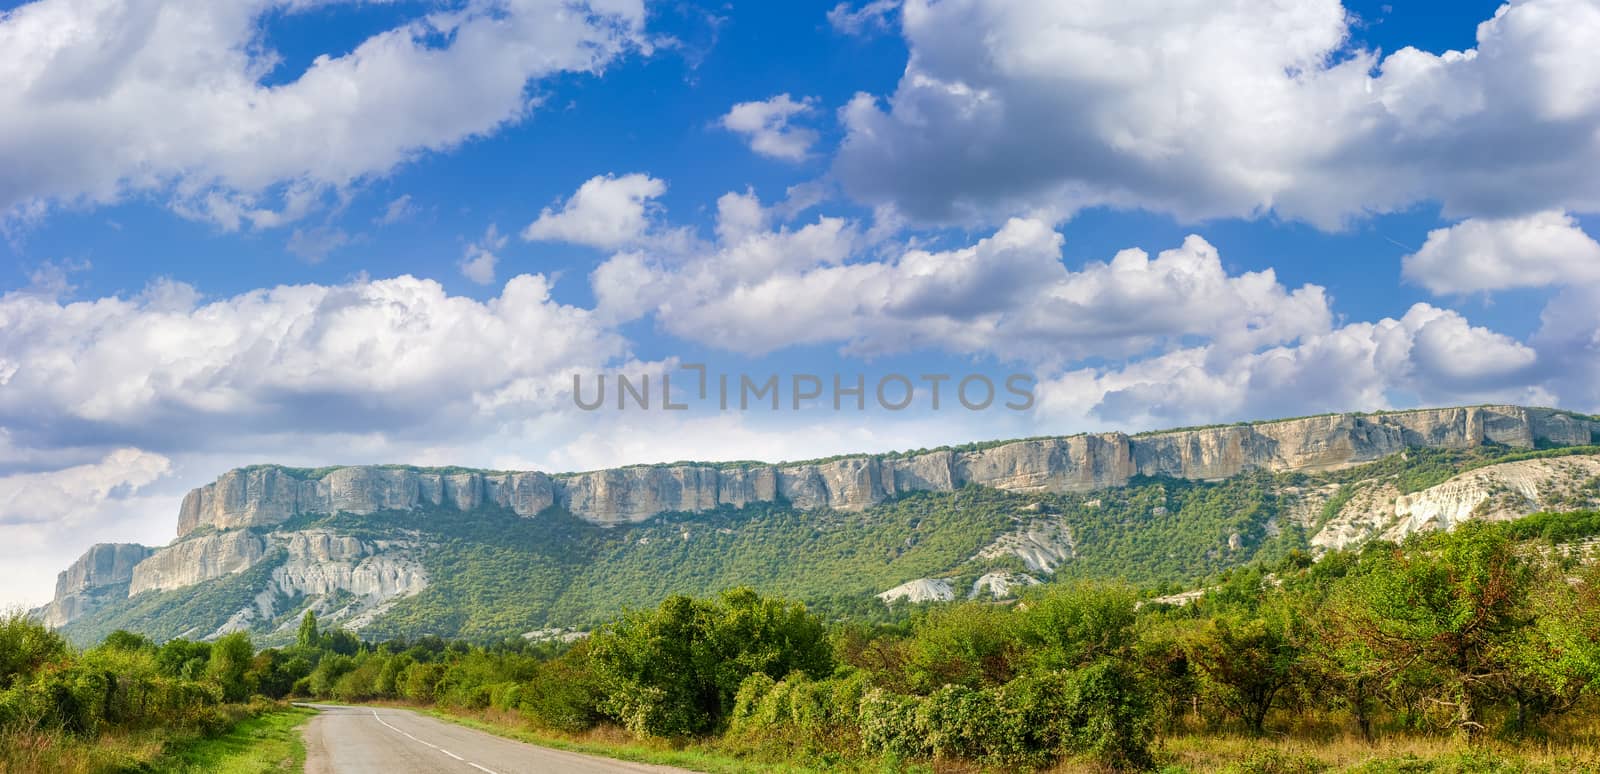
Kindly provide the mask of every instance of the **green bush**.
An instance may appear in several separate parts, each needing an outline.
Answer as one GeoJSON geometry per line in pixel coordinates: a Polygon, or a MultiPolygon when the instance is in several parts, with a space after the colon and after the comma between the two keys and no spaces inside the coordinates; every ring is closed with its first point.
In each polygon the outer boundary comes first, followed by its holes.
{"type": "Polygon", "coordinates": [[[599,719],[599,692],[592,673],[583,667],[581,650],[578,655],[546,662],[524,685],[521,694],[520,709],[529,720],[545,728],[564,731],[579,731],[592,727],[599,719]]]}
{"type": "Polygon", "coordinates": [[[933,752],[917,723],[919,700],[915,697],[892,694],[876,687],[866,692],[861,700],[858,721],[863,749],[869,755],[887,754],[904,758],[926,757],[933,752]]]}

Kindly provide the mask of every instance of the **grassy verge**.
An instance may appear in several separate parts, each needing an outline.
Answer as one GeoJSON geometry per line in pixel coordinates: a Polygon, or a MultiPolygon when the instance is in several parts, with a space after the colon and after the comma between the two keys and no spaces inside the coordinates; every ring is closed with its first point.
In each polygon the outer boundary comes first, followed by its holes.
{"type": "Polygon", "coordinates": [[[306,753],[299,729],[316,712],[299,707],[268,712],[244,719],[220,736],[201,738],[170,746],[165,754],[138,770],[154,774],[259,774],[267,772],[301,772],[304,767],[306,753]]]}
{"type": "Polygon", "coordinates": [[[102,772],[131,772],[139,774],[195,774],[217,772],[228,774],[255,774],[263,772],[298,772],[303,768],[305,753],[298,727],[314,713],[308,710],[234,705],[225,710],[234,722],[224,731],[207,737],[198,731],[151,728],[112,731],[89,739],[54,730],[0,729],[0,772],[28,772],[32,774],[98,774],[102,772]]]}
{"type": "Polygon", "coordinates": [[[1223,734],[1194,734],[1164,738],[1158,756],[1164,763],[1163,774],[1215,772],[1248,774],[1252,773],[1317,774],[1324,772],[1358,772],[1362,774],[1474,774],[1494,772],[1519,772],[1525,774],[1562,774],[1566,772],[1600,772],[1600,751],[1593,742],[1570,739],[1540,743],[1511,744],[1487,738],[1470,745],[1461,740],[1448,738],[1392,736],[1370,744],[1356,737],[1305,739],[1243,736],[1223,734]]]}

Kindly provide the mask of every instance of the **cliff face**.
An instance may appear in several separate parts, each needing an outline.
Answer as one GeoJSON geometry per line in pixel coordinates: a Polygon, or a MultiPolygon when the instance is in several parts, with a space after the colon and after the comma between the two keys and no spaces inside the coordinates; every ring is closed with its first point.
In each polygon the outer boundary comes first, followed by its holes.
{"type": "Polygon", "coordinates": [[[178,519],[180,536],[206,525],[221,529],[277,524],[299,513],[362,512],[435,506],[466,510],[492,503],[529,517],[555,505],[598,525],[640,522],[667,511],[695,511],[782,499],[801,509],[860,509],[902,493],[926,490],[949,491],[971,483],[1014,491],[1080,491],[1124,484],[1136,474],[1217,480],[1251,470],[1329,470],[1379,459],[1409,447],[1464,448],[1490,443],[1529,448],[1542,441],[1557,445],[1587,444],[1600,424],[1563,412],[1506,405],[1373,414],[1346,414],[1133,436],[1109,433],[1026,440],[966,451],[941,450],[913,456],[856,456],[815,463],[729,467],[691,464],[631,467],[560,476],[541,473],[442,472],[396,467],[345,467],[311,478],[273,465],[235,470],[186,496],[178,519]]]}
{"type": "Polygon", "coordinates": [[[46,626],[57,627],[91,611],[107,597],[117,598],[123,595],[122,587],[131,580],[135,566],[151,555],[155,549],[136,544],[97,544],[92,547],[67,569],[58,574],[54,600],[40,611],[46,626]]]}
{"type": "Polygon", "coordinates": [[[179,510],[178,535],[185,535],[206,524],[221,529],[278,524],[300,513],[367,513],[387,509],[409,509],[425,505],[446,506],[466,511],[490,503],[512,509],[521,514],[532,515],[554,504],[555,490],[550,477],[542,473],[434,473],[402,468],[359,466],[334,469],[321,478],[310,480],[297,477],[282,467],[260,466],[229,471],[213,483],[189,492],[179,510]]]}
{"type": "MultiPolygon", "coordinates": [[[[1589,444],[1600,424],[1559,410],[1490,406],[1377,414],[1347,414],[1136,435],[1105,433],[1015,441],[983,447],[899,455],[861,455],[808,463],[730,466],[687,464],[630,467],[569,475],[377,466],[340,467],[315,472],[263,465],[231,471],[185,496],[179,513],[179,540],[159,550],[133,545],[98,545],[59,577],[56,600],[40,612],[51,626],[61,626],[108,601],[148,591],[173,590],[244,571],[274,556],[271,589],[213,634],[275,617],[273,598],[357,599],[343,608],[323,610],[356,626],[429,583],[414,546],[402,541],[367,541],[325,530],[274,529],[300,513],[361,513],[434,507],[468,511],[492,504],[530,518],[554,506],[601,526],[642,522],[664,512],[694,512],[782,500],[799,509],[858,510],[912,491],[951,491],[970,484],[1021,492],[1068,492],[1120,486],[1141,475],[1217,480],[1253,470],[1321,472],[1379,459],[1412,447],[1465,448],[1491,443],[1520,447],[1589,444]]],[[[1364,491],[1312,541],[1323,548],[1343,545],[1424,523],[1450,525],[1481,506],[1488,484],[1474,478],[1460,491],[1439,489],[1397,502],[1398,492],[1364,491]]],[[[995,547],[1046,573],[1072,556],[1072,536],[1061,527],[1056,532],[1012,535],[995,547]]]]}
{"type": "Polygon", "coordinates": [[[268,546],[265,538],[248,531],[237,530],[201,535],[177,542],[160,549],[133,569],[128,592],[129,596],[150,590],[168,590],[243,571],[251,566],[265,555],[268,546]]]}

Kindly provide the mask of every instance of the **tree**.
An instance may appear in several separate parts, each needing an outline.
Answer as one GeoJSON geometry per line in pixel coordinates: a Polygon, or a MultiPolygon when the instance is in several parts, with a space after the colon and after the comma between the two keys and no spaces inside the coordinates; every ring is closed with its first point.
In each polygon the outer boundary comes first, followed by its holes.
{"type": "Polygon", "coordinates": [[[1392,668],[1391,686],[1411,699],[1411,711],[1420,718],[1443,716],[1443,723],[1470,735],[1482,729],[1481,708],[1528,688],[1510,657],[1534,618],[1528,606],[1529,592],[1536,578],[1536,564],[1519,552],[1504,530],[1490,524],[1466,523],[1453,532],[1411,539],[1403,550],[1366,552],[1335,597],[1360,645],[1392,668]]]}
{"type": "Polygon", "coordinates": [[[255,687],[246,677],[251,670],[254,650],[248,635],[242,631],[222,636],[213,643],[206,671],[207,676],[221,687],[225,698],[230,701],[244,701],[254,692],[255,687]]]}
{"type": "Polygon", "coordinates": [[[1120,585],[1082,583],[1054,590],[1040,599],[1030,601],[1021,618],[1023,637],[1031,652],[1031,659],[1038,667],[1051,669],[1080,667],[1102,657],[1119,655],[1132,644],[1136,597],[1132,589],[1120,585]]]}
{"type": "Polygon", "coordinates": [[[308,608],[302,618],[297,635],[297,644],[302,647],[316,647],[320,642],[317,622],[314,612],[308,608]]]}
{"type": "Polygon", "coordinates": [[[1244,721],[1252,733],[1263,733],[1265,719],[1279,693],[1289,684],[1298,656],[1281,618],[1224,616],[1211,620],[1204,629],[1184,643],[1188,660],[1199,668],[1207,686],[1229,712],[1244,721]]]}
{"type": "Polygon", "coordinates": [[[1506,657],[1514,678],[1510,681],[1511,697],[1518,705],[1510,724],[1515,732],[1525,732],[1542,716],[1567,710],[1600,683],[1600,566],[1592,563],[1577,569],[1574,578],[1561,571],[1545,573],[1530,593],[1530,607],[1538,612],[1535,620],[1512,643],[1506,657]]]}
{"type": "Polygon", "coordinates": [[[107,635],[99,647],[104,649],[131,652],[135,652],[154,649],[154,645],[150,639],[142,635],[122,629],[118,629],[107,635]]]}
{"type": "Polygon", "coordinates": [[[163,644],[157,652],[157,663],[162,672],[170,677],[193,680],[203,676],[211,651],[211,644],[180,639],[173,639],[163,644]]]}
{"type": "Polygon", "coordinates": [[[970,688],[989,687],[1005,683],[1015,675],[1020,649],[1015,616],[1006,609],[980,603],[967,603],[934,611],[918,621],[907,649],[908,661],[906,665],[910,687],[917,692],[928,693],[947,685],[958,685],[970,688]]]}
{"type": "Polygon", "coordinates": [[[66,641],[43,625],[18,612],[0,615],[0,689],[5,689],[13,683],[30,676],[46,664],[67,658],[69,651],[66,641]]]}
{"type": "Polygon", "coordinates": [[[720,726],[731,711],[741,682],[758,671],[778,680],[796,670],[820,678],[832,670],[832,655],[821,619],[806,612],[804,606],[773,598],[764,598],[747,588],[726,591],[718,601],[703,601],[684,596],[669,597],[655,610],[630,613],[591,637],[588,662],[603,693],[602,710],[639,735],[673,737],[704,733],[720,726]]]}

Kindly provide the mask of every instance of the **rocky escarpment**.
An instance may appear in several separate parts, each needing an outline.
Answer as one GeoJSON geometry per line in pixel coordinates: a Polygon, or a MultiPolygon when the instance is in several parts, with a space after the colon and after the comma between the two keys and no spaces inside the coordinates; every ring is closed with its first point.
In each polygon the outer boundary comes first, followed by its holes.
{"type": "MultiPolygon", "coordinates": [[[[98,545],[60,576],[57,599],[42,611],[46,624],[57,628],[93,611],[100,604],[148,592],[171,591],[244,572],[261,564],[272,570],[251,604],[235,612],[218,629],[214,622],[186,632],[185,636],[210,638],[270,621],[286,612],[313,609],[319,617],[357,631],[400,599],[416,594],[428,586],[428,575],[417,555],[418,541],[406,539],[364,539],[327,529],[259,533],[244,529],[201,532],[157,550],[135,545],[98,545]]],[[[282,623],[291,628],[299,618],[282,623]]]]}
{"type": "Polygon", "coordinates": [[[1015,441],[971,449],[941,450],[909,455],[864,455],[800,464],[723,466],[692,464],[629,467],[569,475],[366,466],[305,471],[269,465],[237,469],[188,494],[179,513],[180,536],[206,526],[221,529],[278,524],[301,513],[370,513],[383,510],[444,507],[467,511],[489,503],[529,517],[556,505],[597,524],[637,523],[664,512],[693,512],[783,499],[798,509],[860,509],[910,491],[948,491],[973,484],[1015,491],[1068,492],[1123,485],[1139,474],[1215,480],[1251,470],[1322,471],[1368,462],[1411,447],[1464,448],[1490,443],[1518,446],[1589,444],[1600,424],[1566,412],[1506,405],[1369,414],[1344,414],[1139,435],[1108,433],[1015,441]]]}
{"type": "Polygon", "coordinates": [[[129,596],[148,591],[161,591],[179,588],[211,579],[244,571],[261,559],[267,553],[268,543],[264,537],[249,531],[238,530],[198,535],[161,548],[133,569],[128,592],[129,596]]]}
{"type": "Polygon", "coordinates": [[[154,549],[138,544],[108,544],[95,544],[67,569],[58,574],[54,600],[38,612],[46,626],[57,627],[90,612],[108,599],[117,599],[125,595],[136,565],[150,556],[154,549]]]}
{"type": "Polygon", "coordinates": [[[284,552],[282,562],[273,567],[269,579],[250,604],[234,612],[221,626],[208,634],[200,630],[193,634],[210,638],[250,628],[258,622],[282,618],[275,631],[288,632],[299,624],[299,614],[308,608],[321,620],[358,632],[402,598],[418,593],[428,586],[428,574],[416,556],[417,542],[409,540],[366,540],[324,528],[268,534],[265,541],[284,552]]]}
{"type": "MultiPolygon", "coordinates": [[[[1324,524],[1307,523],[1312,530],[1310,542],[1316,550],[1351,548],[1374,538],[1398,541],[1415,532],[1452,529],[1469,520],[1507,521],[1541,511],[1559,511],[1600,507],[1600,457],[1582,455],[1500,463],[1461,473],[1439,484],[1405,495],[1384,479],[1358,484],[1324,524]]],[[[1327,491],[1319,494],[1325,500],[1335,495],[1327,491]]]]}
{"type": "MultiPolygon", "coordinates": [[[[859,510],[909,492],[956,490],[971,484],[1018,492],[1061,493],[1122,486],[1138,475],[1219,480],[1253,470],[1322,472],[1380,459],[1412,447],[1467,449],[1488,443],[1523,448],[1591,443],[1600,424],[1584,416],[1548,409],[1485,406],[1372,414],[1345,414],[1134,435],[1106,433],[1022,440],[906,454],[864,455],[792,464],[682,464],[630,467],[567,475],[393,466],[356,466],[309,470],[267,465],[232,470],[183,498],[178,521],[179,540],[165,548],[97,547],[64,574],[55,602],[43,610],[45,619],[58,627],[91,610],[103,600],[185,587],[245,571],[271,556],[284,562],[272,571],[273,596],[315,599],[357,624],[386,601],[416,593],[429,582],[408,546],[313,530],[292,531],[285,523],[299,515],[441,508],[468,511],[495,506],[529,518],[556,507],[599,525],[637,524],[664,512],[694,512],[781,500],[799,509],[859,510]]],[[[1388,533],[1402,522],[1453,524],[1476,495],[1434,493],[1397,505],[1399,492],[1362,491],[1339,516],[1320,528],[1318,546],[1333,547],[1388,533]],[[1454,497],[1447,513],[1431,505],[1454,497]]],[[[1016,556],[1030,572],[1047,573],[1075,556],[1074,538],[1063,520],[1038,513],[980,553],[979,560],[1016,556]]],[[[238,610],[231,626],[257,626],[286,612],[259,600],[255,607],[238,610]]],[[[1319,514],[1323,504],[1307,495],[1304,513],[1319,514]]]]}

